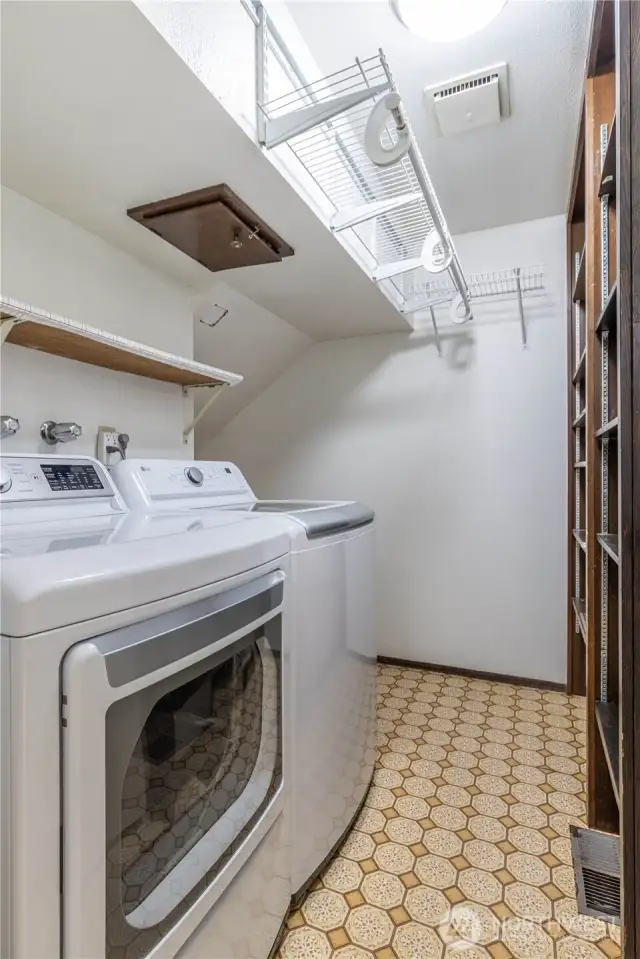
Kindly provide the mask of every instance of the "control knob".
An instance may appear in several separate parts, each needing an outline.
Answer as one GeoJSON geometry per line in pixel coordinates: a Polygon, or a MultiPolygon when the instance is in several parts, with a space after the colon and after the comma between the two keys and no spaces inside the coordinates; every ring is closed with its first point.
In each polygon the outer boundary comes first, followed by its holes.
{"type": "Polygon", "coordinates": [[[4,468],[0,467],[0,493],[6,492],[11,488],[12,484],[12,480],[11,476],[8,471],[4,468]]]}
{"type": "Polygon", "coordinates": [[[191,466],[186,468],[184,472],[187,478],[192,485],[197,486],[202,486],[204,478],[201,470],[195,466],[191,466]]]}

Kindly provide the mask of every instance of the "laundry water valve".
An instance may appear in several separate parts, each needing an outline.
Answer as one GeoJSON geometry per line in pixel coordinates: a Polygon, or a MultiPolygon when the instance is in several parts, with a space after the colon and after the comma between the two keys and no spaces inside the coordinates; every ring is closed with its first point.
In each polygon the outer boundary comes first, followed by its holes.
{"type": "Polygon", "coordinates": [[[43,440],[49,445],[55,445],[58,443],[65,443],[76,440],[82,435],[82,427],[75,423],[71,422],[65,422],[57,423],[53,421],[46,421],[41,424],[40,433],[43,440]]]}

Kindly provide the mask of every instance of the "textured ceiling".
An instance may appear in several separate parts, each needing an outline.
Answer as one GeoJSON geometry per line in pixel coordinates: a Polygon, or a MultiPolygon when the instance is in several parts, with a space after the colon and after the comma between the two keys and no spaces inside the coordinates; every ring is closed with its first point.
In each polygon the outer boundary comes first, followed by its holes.
{"type": "Polygon", "coordinates": [[[575,141],[592,5],[591,0],[511,0],[488,27],[471,37],[451,43],[431,43],[414,36],[399,22],[386,0],[289,0],[289,9],[320,68],[328,73],[346,66],[357,56],[367,58],[383,47],[417,137],[451,232],[460,233],[557,214],[566,210],[570,169],[575,141]],[[423,103],[423,88],[506,60],[509,66],[511,117],[500,124],[458,134],[446,140],[429,135],[423,103]]]}

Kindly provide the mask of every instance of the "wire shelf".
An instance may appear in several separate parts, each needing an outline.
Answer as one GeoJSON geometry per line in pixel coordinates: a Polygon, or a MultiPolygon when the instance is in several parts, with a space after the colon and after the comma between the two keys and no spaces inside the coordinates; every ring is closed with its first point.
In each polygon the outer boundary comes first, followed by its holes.
{"type": "MultiPolygon", "coordinates": [[[[371,110],[371,99],[367,100],[333,119],[287,141],[288,147],[320,188],[336,212],[347,207],[409,195],[414,198],[407,206],[380,217],[372,229],[371,221],[352,229],[378,263],[383,264],[420,255],[425,237],[435,226],[411,163],[406,157],[390,168],[381,168],[372,163],[364,147],[364,132],[371,110]]],[[[379,54],[316,82],[299,87],[265,104],[262,109],[267,119],[274,119],[291,110],[332,99],[346,93],[358,93],[382,84],[392,89],[392,81],[388,79],[382,59],[379,54]]],[[[383,142],[390,145],[396,142],[395,125],[390,121],[385,128],[383,142]]]]}
{"type": "MultiPolygon", "coordinates": [[[[542,264],[487,272],[472,273],[467,276],[469,291],[473,299],[505,296],[522,294],[544,290],[544,272],[542,264]]],[[[457,290],[449,277],[438,280],[425,279],[425,270],[416,270],[402,275],[403,291],[407,301],[406,312],[411,312],[448,302],[457,290]]]]}
{"type": "MultiPolygon", "coordinates": [[[[365,149],[364,136],[374,99],[395,88],[394,81],[382,52],[313,82],[299,83],[299,71],[290,69],[281,47],[267,31],[265,67],[265,90],[274,89],[280,94],[257,105],[271,134],[271,146],[284,143],[321,192],[332,212],[334,230],[341,217],[357,219],[362,210],[360,220],[344,228],[369,255],[372,278],[392,285],[402,311],[406,298],[404,269],[420,257],[426,236],[436,229],[443,242],[436,247],[436,255],[451,251],[455,264],[449,271],[449,289],[467,294],[467,289],[451,237],[426,168],[417,147],[392,166],[380,167],[373,163],[365,149]],[[378,267],[400,265],[397,273],[389,269],[383,279],[377,276],[378,267]],[[386,208],[375,216],[366,211],[380,203],[386,208]],[[305,123],[306,116],[318,116],[319,121],[305,123]],[[327,116],[333,105],[344,107],[327,116]]],[[[396,123],[390,114],[381,138],[386,147],[395,144],[398,135],[396,123]]],[[[419,266],[423,286],[427,285],[432,274],[419,266]]],[[[402,114],[415,146],[416,141],[407,118],[402,114]]]]}

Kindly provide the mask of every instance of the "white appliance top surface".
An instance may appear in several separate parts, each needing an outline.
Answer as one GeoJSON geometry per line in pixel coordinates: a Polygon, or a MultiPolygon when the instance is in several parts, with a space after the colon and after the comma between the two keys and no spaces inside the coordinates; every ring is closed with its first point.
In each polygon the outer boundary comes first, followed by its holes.
{"type": "Polygon", "coordinates": [[[9,472],[10,461],[12,485],[0,498],[1,539],[0,543],[2,635],[25,636],[142,605],[232,577],[285,555],[289,550],[289,540],[275,519],[242,512],[216,512],[163,515],[132,514],[126,509],[102,465],[88,457],[58,457],[54,470],[29,481],[21,476],[36,476],[35,461],[49,462],[53,457],[2,457],[3,481],[9,472]],[[71,463],[75,468],[72,490],[49,489],[59,484],[71,463]],[[101,484],[102,492],[95,494],[96,482],[101,484]],[[18,461],[23,461],[23,473],[18,468],[18,461]]]}
{"type": "Polygon", "coordinates": [[[332,535],[372,523],[374,516],[373,512],[362,504],[346,501],[258,500],[241,472],[235,464],[227,462],[129,459],[118,464],[113,471],[114,480],[129,508],[151,512],[183,510],[245,510],[260,513],[282,514],[295,522],[308,538],[332,535]]]}

